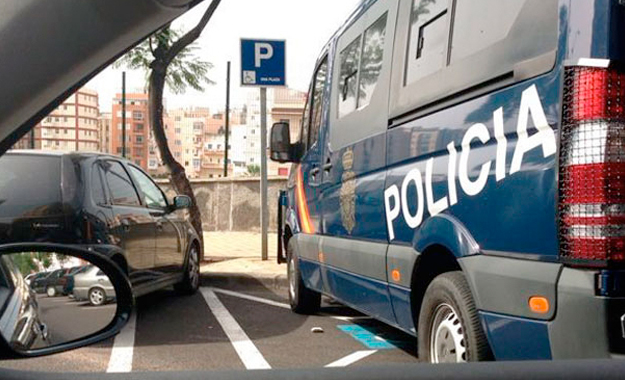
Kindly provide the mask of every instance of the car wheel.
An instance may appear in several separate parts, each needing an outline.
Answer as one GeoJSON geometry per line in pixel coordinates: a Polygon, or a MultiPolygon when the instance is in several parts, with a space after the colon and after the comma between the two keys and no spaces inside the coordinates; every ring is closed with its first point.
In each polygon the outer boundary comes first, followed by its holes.
{"type": "Polygon", "coordinates": [[[48,297],[55,297],[57,294],[56,289],[52,286],[50,286],[46,288],[46,293],[48,297]]]}
{"type": "Polygon", "coordinates": [[[489,344],[481,326],[476,307],[469,286],[462,272],[456,271],[442,274],[435,278],[427,289],[422,304],[418,322],[418,355],[421,360],[432,363],[456,363],[472,361],[482,361],[492,359],[489,344]]]}
{"type": "Polygon", "coordinates": [[[106,295],[105,291],[101,288],[93,288],[89,290],[88,297],[89,301],[92,306],[99,306],[103,305],[106,301],[106,295]]]}
{"type": "Polygon", "coordinates": [[[179,283],[175,285],[175,289],[177,293],[185,295],[189,295],[193,294],[198,290],[199,286],[200,275],[199,256],[199,251],[196,245],[194,243],[190,249],[187,259],[183,280],[179,283]]]}
{"type": "Polygon", "coordinates": [[[294,251],[293,241],[289,241],[287,248],[287,271],[289,287],[289,302],[292,311],[299,314],[314,314],[319,310],[321,301],[321,294],[305,287],[301,274],[299,266],[299,260],[294,251]]]}

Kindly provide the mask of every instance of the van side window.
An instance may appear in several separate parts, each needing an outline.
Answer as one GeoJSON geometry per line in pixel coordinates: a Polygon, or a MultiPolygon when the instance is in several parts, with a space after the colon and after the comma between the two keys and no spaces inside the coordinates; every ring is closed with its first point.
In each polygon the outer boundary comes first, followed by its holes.
{"type": "Polygon", "coordinates": [[[387,12],[365,30],[364,37],[360,35],[345,48],[340,54],[340,88],[338,112],[340,118],[360,108],[366,107],[370,102],[372,95],[375,90],[382,67],[383,62],[387,20],[387,12]]]}
{"type": "Polygon", "coordinates": [[[357,107],[360,108],[367,106],[370,102],[372,95],[375,90],[382,67],[384,52],[384,46],[386,34],[387,17],[386,13],[366,30],[364,36],[362,56],[360,67],[360,78],[359,95],[357,107]]]}
{"type": "Polygon", "coordinates": [[[421,108],[432,105],[444,98],[453,99],[455,94],[462,93],[465,98],[480,94],[540,75],[553,69],[556,57],[559,19],[558,0],[520,0],[512,1],[490,0],[414,0],[402,3],[398,21],[402,29],[397,35],[395,60],[405,64],[404,70],[394,70],[390,106],[390,118],[418,111],[429,112],[421,108]]]}
{"type": "Polygon", "coordinates": [[[438,71],[446,65],[447,54],[448,26],[448,1],[414,0],[411,18],[409,56],[409,60],[407,76],[407,81],[410,82],[438,71]]]}
{"type": "Polygon", "coordinates": [[[361,36],[357,36],[359,37],[349,44],[340,54],[340,80],[339,84],[341,91],[339,95],[339,103],[338,107],[339,117],[342,117],[352,112],[357,108],[356,95],[358,76],[358,71],[360,56],[361,40],[361,36]]]}
{"type": "Polygon", "coordinates": [[[125,169],[123,167],[121,163],[114,161],[105,161],[103,164],[105,172],[106,181],[107,181],[112,198],[113,204],[122,205],[139,206],[140,202],[139,197],[129,176],[125,169]]]}
{"type": "Polygon", "coordinates": [[[324,90],[327,78],[328,70],[327,56],[319,66],[315,75],[312,96],[312,110],[309,141],[311,146],[317,142],[322,120],[322,114],[324,99],[324,90]]]}
{"type": "Polygon", "coordinates": [[[306,99],[305,107],[301,123],[300,141],[302,145],[303,150],[307,152],[308,146],[309,127],[310,121],[310,95],[312,92],[312,84],[306,99]]]}

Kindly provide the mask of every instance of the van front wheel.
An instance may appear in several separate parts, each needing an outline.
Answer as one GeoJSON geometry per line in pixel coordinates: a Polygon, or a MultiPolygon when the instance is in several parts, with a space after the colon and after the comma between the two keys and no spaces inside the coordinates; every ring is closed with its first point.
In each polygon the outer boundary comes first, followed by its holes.
{"type": "Polygon", "coordinates": [[[469,286],[461,271],[455,271],[442,274],[435,278],[427,288],[422,304],[418,322],[418,356],[423,361],[433,363],[453,363],[488,360],[492,357],[487,339],[482,329],[476,307],[469,286]]]}
{"type": "Polygon", "coordinates": [[[288,242],[287,251],[287,271],[289,287],[289,300],[292,311],[299,314],[314,314],[319,310],[321,301],[321,294],[305,287],[301,274],[299,264],[299,260],[294,252],[293,240],[288,242]]]}

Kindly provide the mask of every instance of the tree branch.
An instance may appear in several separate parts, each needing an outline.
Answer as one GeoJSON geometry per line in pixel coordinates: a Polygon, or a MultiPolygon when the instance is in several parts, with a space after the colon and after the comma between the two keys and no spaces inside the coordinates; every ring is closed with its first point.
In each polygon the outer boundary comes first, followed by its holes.
{"type": "Polygon", "coordinates": [[[166,67],[174,58],[186,47],[198,39],[203,30],[212,17],[217,8],[222,0],[213,0],[197,25],[174,43],[168,50],[164,58],[164,63],[166,67]]]}

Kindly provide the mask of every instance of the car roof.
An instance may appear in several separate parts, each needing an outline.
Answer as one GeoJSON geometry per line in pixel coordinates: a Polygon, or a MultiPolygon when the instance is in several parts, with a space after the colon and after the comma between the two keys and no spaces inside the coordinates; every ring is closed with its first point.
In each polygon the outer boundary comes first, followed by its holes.
{"type": "Polygon", "coordinates": [[[43,150],[11,150],[4,154],[8,156],[13,155],[20,155],[39,156],[62,157],[68,157],[71,159],[100,158],[107,158],[114,159],[122,161],[131,162],[121,157],[109,154],[97,152],[82,152],[84,151],[76,152],[53,151],[43,150]]]}

